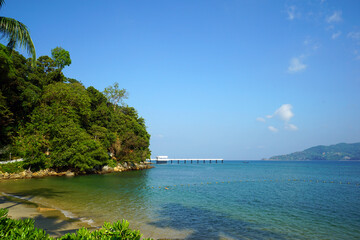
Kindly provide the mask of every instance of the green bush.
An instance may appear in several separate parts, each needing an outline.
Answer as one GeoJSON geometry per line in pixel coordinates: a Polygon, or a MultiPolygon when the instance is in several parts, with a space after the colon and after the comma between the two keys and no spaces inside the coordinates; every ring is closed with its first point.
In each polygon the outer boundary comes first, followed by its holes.
{"type": "Polygon", "coordinates": [[[7,217],[8,210],[6,209],[0,209],[0,239],[29,239],[43,240],[52,239],[44,230],[35,228],[34,225],[34,220],[32,219],[18,220],[11,219],[7,217]]]}
{"type": "Polygon", "coordinates": [[[12,173],[16,173],[20,172],[24,170],[23,165],[25,163],[21,162],[14,162],[12,163],[0,164],[0,171],[3,172],[12,173]]]}
{"type": "Polygon", "coordinates": [[[93,239],[102,239],[106,240],[109,239],[117,239],[136,240],[140,240],[142,235],[141,235],[139,231],[135,230],[128,229],[129,223],[125,220],[120,221],[122,222],[118,221],[112,224],[110,223],[105,222],[102,228],[98,230],[90,232],[90,231],[85,228],[83,228],[79,229],[76,233],[71,234],[69,233],[65,235],[58,239],[65,240],[69,240],[88,239],[92,240],[93,239]]]}
{"type": "MultiPolygon", "coordinates": [[[[122,240],[140,240],[142,236],[138,230],[132,230],[128,228],[130,224],[125,220],[119,221],[112,224],[105,222],[102,228],[94,231],[89,231],[88,229],[84,228],[79,229],[76,233],[69,233],[57,239],[62,240],[100,240],[116,240],[114,239],[122,240]]],[[[7,217],[8,209],[0,209],[0,239],[30,239],[43,240],[50,240],[54,239],[47,234],[44,230],[40,229],[34,227],[34,219],[14,220],[7,217]]],[[[151,240],[149,238],[143,240],[151,240]]]]}
{"type": "Polygon", "coordinates": [[[113,159],[109,159],[107,162],[107,165],[110,167],[115,168],[117,166],[117,162],[113,159]]]}

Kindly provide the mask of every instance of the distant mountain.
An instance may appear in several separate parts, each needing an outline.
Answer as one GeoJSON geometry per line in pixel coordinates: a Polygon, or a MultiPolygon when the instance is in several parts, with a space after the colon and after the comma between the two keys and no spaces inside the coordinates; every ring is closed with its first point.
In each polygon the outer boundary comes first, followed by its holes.
{"type": "Polygon", "coordinates": [[[303,151],[284,155],[274,156],[265,160],[360,160],[360,143],[347,144],[345,143],[340,143],[335,145],[325,146],[321,145],[309,148],[303,151]]]}

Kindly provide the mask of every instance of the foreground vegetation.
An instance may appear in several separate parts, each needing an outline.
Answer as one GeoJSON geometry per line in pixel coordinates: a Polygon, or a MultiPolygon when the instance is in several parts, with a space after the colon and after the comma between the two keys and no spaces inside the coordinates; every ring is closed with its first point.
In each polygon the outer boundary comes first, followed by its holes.
{"type": "Polygon", "coordinates": [[[15,51],[11,53],[7,47],[0,44],[0,159],[8,160],[10,155],[14,158],[21,158],[25,160],[21,166],[26,169],[36,170],[50,168],[61,171],[70,169],[79,172],[87,172],[106,165],[124,161],[137,162],[143,161],[150,156],[149,143],[150,136],[146,130],[144,118],[139,117],[135,109],[123,104],[123,99],[127,96],[125,91],[116,84],[107,88],[103,93],[92,87],[85,88],[79,81],[65,77],[62,71],[64,67],[71,64],[70,55],[67,51],[61,48],[55,48],[52,52],[52,57],[42,56],[37,59],[36,66],[32,68],[31,59],[27,59],[15,51]]]}
{"type": "MultiPolygon", "coordinates": [[[[136,230],[132,230],[128,228],[129,224],[126,220],[121,220],[123,221],[118,221],[112,224],[110,223],[105,223],[100,229],[93,231],[89,231],[88,229],[84,228],[79,229],[76,233],[68,233],[63,236],[56,239],[64,240],[93,239],[103,239],[101,240],[113,239],[140,240],[142,235],[136,230]]],[[[0,239],[25,239],[48,240],[55,239],[49,236],[45,231],[41,229],[35,228],[33,219],[17,220],[11,219],[7,217],[8,209],[0,209],[0,239]]]]}

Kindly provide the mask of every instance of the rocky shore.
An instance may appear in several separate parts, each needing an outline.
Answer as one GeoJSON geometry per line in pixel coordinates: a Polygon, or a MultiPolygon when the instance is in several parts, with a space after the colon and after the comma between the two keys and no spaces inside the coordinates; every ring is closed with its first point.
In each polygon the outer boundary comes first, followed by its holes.
{"type": "Polygon", "coordinates": [[[118,163],[117,166],[113,167],[108,166],[104,166],[100,169],[94,169],[89,172],[75,172],[68,170],[69,171],[58,172],[52,169],[46,169],[34,172],[30,170],[25,170],[21,172],[17,173],[9,173],[0,171],[0,180],[15,179],[20,179],[39,178],[51,176],[63,176],[72,177],[77,175],[94,174],[105,174],[115,172],[131,171],[136,170],[141,170],[153,168],[149,163],[142,162],[138,163],[128,162],[118,163]]]}

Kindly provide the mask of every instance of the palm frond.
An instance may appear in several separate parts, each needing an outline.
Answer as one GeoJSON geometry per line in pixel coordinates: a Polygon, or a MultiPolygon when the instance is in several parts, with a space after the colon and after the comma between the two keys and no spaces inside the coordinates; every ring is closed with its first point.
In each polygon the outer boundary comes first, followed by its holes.
{"type": "Polygon", "coordinates": [[[0,8],[5,4],[5,0],[0,0],[0,8]]]}
{"type": "MultiPolygon", "coordinates": [[[[27,50],[28,54],[31,55],[33,64],[37,63],[36,62],[36,55],[35,48],[33,44],[32,40],[26,26],[20,22],[14,19],[5,17],[0,17],[0,33],[2,34],[2,38],[6,38],[9,42],[7,46],[9,49],[13,50],[17,44],[21,47],[27,50]]],[[[5,0],[0,0],[0,6],[4,1],[5,0]]]]}

